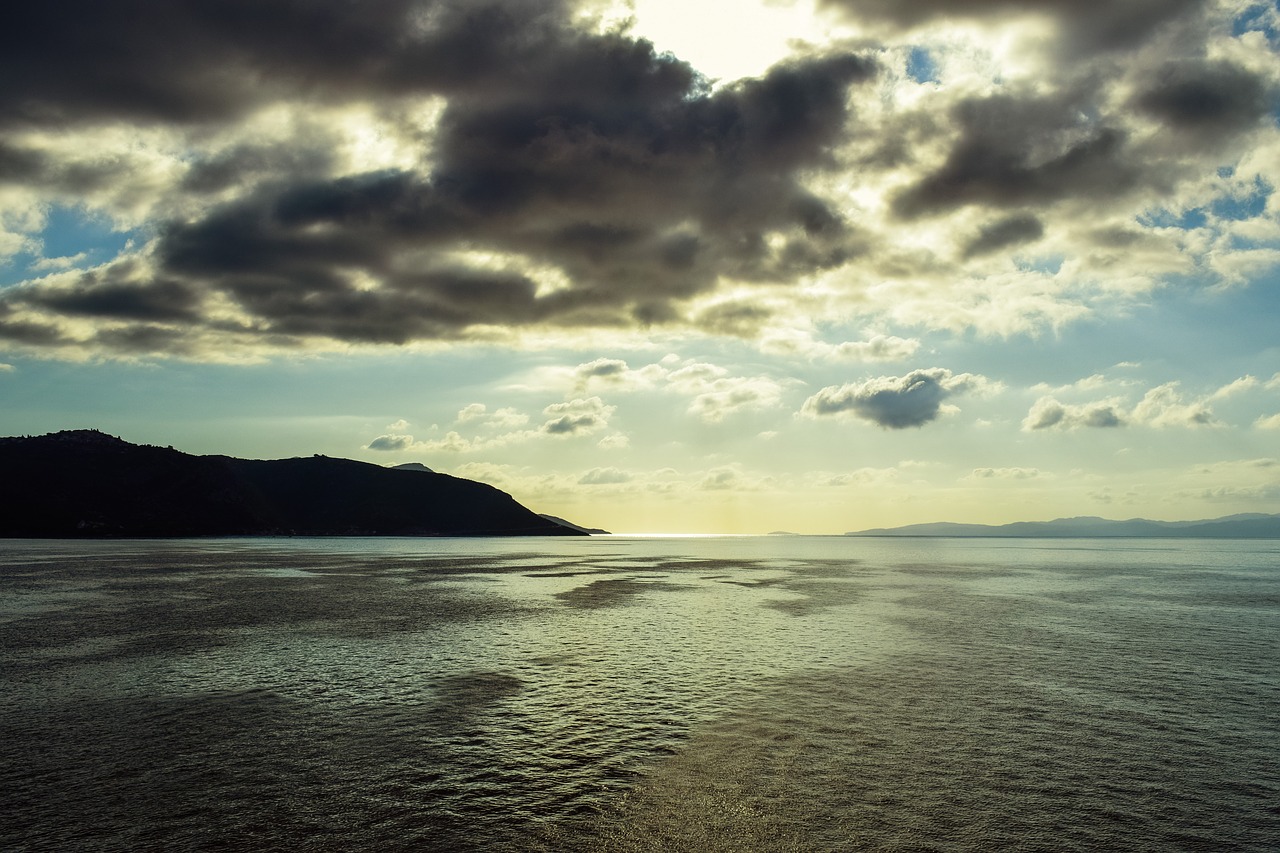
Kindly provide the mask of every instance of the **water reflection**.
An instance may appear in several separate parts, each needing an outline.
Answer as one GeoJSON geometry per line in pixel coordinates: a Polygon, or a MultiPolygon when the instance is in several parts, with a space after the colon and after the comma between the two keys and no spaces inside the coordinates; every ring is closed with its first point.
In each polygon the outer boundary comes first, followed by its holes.
{"type": "Polygon", "coordinates": [[[10,808],[0,845],[6,848],[361,849],[849,849],[903,846],[1162,849],[1213,839],[1217,849],[1252,849],[1276,831],[1276,776],[1278,589],[1270,546],[1148,547],[1103,552],[1058,544],[886,542],[790,537],[783,539],[537,541],[487,540],[258,540],[175,543],[21,543],[0,557],[0,642],[5,650],[1,794],[10,808]]]}

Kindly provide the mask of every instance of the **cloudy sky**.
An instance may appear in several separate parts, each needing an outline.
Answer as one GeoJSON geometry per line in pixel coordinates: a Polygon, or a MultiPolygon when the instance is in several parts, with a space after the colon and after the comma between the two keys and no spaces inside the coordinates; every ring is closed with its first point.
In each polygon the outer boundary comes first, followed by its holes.
{"type": "Polygon", "coordinates": [[[92,427],[138,442],[263,459],[320,453],[390,464],[411,461],[499,486],[536,510],[619,531],[822,533],[936,520],[1000,523],[1072,515],[1185,519],[1280,508],[1280,10],[1250,0],[479,0],[50,0],[14,7],[0,33],[0,435],[92,427]]]}

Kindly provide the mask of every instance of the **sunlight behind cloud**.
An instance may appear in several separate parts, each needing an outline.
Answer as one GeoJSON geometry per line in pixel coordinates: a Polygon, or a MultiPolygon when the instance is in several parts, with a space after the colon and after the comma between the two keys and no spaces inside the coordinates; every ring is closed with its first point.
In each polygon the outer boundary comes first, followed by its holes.
{"type": "Polygon", "coordinates": [[[634,11],[634,35],[651,40],[659,51],[668,51],[688,61],[700,72],[723,83],[747,77],[758,77],[771,66],[795,53],[798,43],[823,43],[831,38],[831,23],[814,16],[807,0],[702,0],[692,3],[681,0],[627,0],[626,6],[634,11]]]}

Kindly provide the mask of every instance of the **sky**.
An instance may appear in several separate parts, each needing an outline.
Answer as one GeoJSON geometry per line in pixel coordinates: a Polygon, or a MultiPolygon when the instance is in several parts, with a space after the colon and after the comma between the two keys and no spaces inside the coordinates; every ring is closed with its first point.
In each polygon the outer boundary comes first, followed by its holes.
{"type": "Polygon", "coordinates": [[[534,510],[619,532],[830,533],[930,521],[995,523],[1083,515],[1181,520],[1280,510],[1280,8],[1247,0],[457,0],[50,0],[14,7],[0,35],[0,436],[92,427],[132,441],[255,459],[325,454],[390,465],[413,461],[500,487],[534,510]]]}

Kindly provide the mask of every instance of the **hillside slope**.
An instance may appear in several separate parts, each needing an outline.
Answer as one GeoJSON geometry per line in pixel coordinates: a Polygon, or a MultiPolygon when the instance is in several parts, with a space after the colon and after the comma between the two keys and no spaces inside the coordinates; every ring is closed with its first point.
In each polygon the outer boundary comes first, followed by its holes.
{"type": "Polygon", "coordinates": [[[0,537],[152,537],[234,535],[408,535],[437,536],[571,535],[575,532],[538,516],[495,487],[442,474],[395,470],[363,462],[319,456],[266,461],[217,456],[194,456],[169,448],[135,445],[93,430],[75,430],[28,438],[0,438],[0,537]]]}

